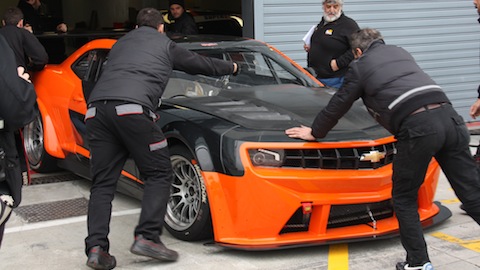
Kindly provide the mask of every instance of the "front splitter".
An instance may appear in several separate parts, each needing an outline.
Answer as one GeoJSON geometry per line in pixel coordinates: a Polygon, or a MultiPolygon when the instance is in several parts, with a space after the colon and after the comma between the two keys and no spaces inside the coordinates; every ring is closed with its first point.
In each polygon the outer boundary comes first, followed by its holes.
{"type": "MultiPolygon", "coordinates": [[[[343,239],[334,239],[324,240],[304,242],[296,244],[282,244],[274,245],[276,244],[250,246],[246,245],[238,245],[226,243],[216,242],[206,244],[211,244],[229,248],[233,249],[251,251],[264,251],[284,249],[298,248],[315,246],[336,244],[343,243],[350,243],[357,242],[368,241],[391,238],[399,236],[399,229],[382,234],[377,234],[366,237],[351,238],[343,239]]],[[[435,226],[447,220],[452,216],[452,212],[448,208],[444,206],[439,202],[435,200],[434,204],[438,206],[439,212],[434,216],[423,221],[422,222],[422,227],[425,229],[435,226]]]]}

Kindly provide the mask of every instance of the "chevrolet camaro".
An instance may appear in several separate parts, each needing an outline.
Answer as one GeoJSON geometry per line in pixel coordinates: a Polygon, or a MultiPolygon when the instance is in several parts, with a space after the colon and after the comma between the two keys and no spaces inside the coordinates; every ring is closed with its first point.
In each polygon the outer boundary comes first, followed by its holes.
{"type": "MultiPolygon", "coordinates": [[[[211,77],[174,71],[169,81],[157,111],[160,116],[158,122],[168,140],[174,174],[165,222],[166,228],[176,238],[189,241],[213,238],[214,243],[231,248],[255,250],[281,248],[373,239],[398,235],[398,224],[392,207],[391,192],[392,162],[396,154],[395,139],[372,119],[361,102],[357,102],[325,138],[310,142],[289,138],[283,131],[288,128],[301,125],[310,125],[316,115],[328,102],[335,90],[321,85],[313,76],[272,46],[258,41],[236,37],[209,37],[194,36],[179,38],[176,42],[181,46],[207,56],[235,61],[241,65],[241,72],[236,76],[211,77]]],[[[62,168],[89,179],[89,149],[84,120],[87,98],[108,59],[109,49],[115,44],[115,39],[99,39],[91,41],[73,53],[62,64],[50,65],[33,77],[41,115],[24,129],[24,140],[31,169],[44,172],[62,168]]],[[[428,227],[450,218],[450,211],[434,200],[440,169],[436,161],[432,159],[418,197],[418,210],[423,226],[428,227]]],[[[136,198],[141,198],[143,183],[134,162],[127,160],[118,187],[120,191],[136,198]]]]}

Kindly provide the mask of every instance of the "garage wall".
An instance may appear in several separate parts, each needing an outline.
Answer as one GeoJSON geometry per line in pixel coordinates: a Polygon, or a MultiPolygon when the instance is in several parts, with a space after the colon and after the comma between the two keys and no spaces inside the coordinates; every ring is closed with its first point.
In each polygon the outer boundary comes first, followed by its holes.
{"type": "MultiPolygon", "coordinates": [[[[475,99],[477,87],[480,83],[479,51],[480,35],[480,26],[477,21],[478,16],[471,0],[414,0],[406,1],[384,0],[345,0],[344,9],[345,14],[356,20],[360,27],[373,27],[381,31],[387,43],[399,45],[408,50],[415,58],[421,67],[443,87],[459,112],[469,121],[473,120],[468,116],[468,109],[475,99]]],[[[304,66],[306,66],[306,54],[303,50],[302,38],[312,25],[319,22],[323,13],[320,0],[254,0],[255,20],[255,38],[270,43],[304,66]]]]}

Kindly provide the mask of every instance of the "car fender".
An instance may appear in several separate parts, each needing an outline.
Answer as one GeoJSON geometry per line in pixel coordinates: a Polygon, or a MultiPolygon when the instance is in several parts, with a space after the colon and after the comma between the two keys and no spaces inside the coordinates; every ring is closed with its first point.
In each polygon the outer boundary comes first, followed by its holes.
{"type": "Polygon", "coordinates": [[[195,147],[195,155],[197,158],[198,163],[202,171],[214,171],[214,166],[212,158],[210,152],[209,148],[205,141],[202,137],[200,137],[196,140],[195,147]]]}
{"type": "Polygon", "coordinates": [[[202,171],[215,171],[215,164],[210,152],[211,150],[208,144],[203,135],[204,133],[202,129],[197,126],[193,125],[189,125],[185,126],[183,121],[172,121],[168,126],[168,130],[163,130],[164,133],[168,141],[169,146],[172,147],[173,145],[180,144],[186,147],[194,156],[196,160],[202,171]],[[188,134],[196,137],[191,139],[184,138],[181,134],[188,134]],[[180,131],[187,128],[188,126],[188,131],[180,131]]]}
{"type": "Polygon", "coordinates": [[[213,162],[208,145],[202,137],[198,137],[195,141],[194,145],[192,145],[186,140],[177,132],[166,132],[165,134],[167,138],[169,146],[177,145],[179,144],[185,146],[191,152],[194,154],[196,160],[202,171],[214,171],[214,166],[213,162]]]}
{"type": "Polygon", "coordinates": [[[65,154],[62,149],[57,135],[55,127],[53,123],[52,118],[48,112],[45,104],[39,99],[37,99],[37,102],[42,120],[43,126],[43,131],[44,147],[46,152],[50,155],[57,158],[65,158],[65,154]]]}

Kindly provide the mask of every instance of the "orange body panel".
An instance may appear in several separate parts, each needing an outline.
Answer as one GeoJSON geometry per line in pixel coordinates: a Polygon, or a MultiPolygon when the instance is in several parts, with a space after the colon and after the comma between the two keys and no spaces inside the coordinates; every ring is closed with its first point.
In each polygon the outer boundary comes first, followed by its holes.
{"type": "MultiPolygon", "coordinates": [[[[358,225],[327,229],[327,223],[331,205],[356,204],[378,202],[391,198],[392,181],[391,183],[392,166],[388,165],[375,170],[323,170],[287,169],[260,168],[252,166],[247,152],[248,148],[261,147],[255,143],[244,143],[241,148],[241,158],[246,171],[243,177],[233,177],[211,172],[203,172],[213,219],[215,241],[223,245],[264,249],[264,248],[336,241],[343,239],[372,238],[394,233],[398,230],[397,220],[393,217],[377,221],[375,229],[372,225],[358,225]],[[313,209],[308,232],[302,232],[279,234],[283,226],[300,206],[302,202],[312,202],[313,209]]],[[[440,169],[436,161],[432,161],[427,173],[426,179],[419,192],[419,213],[422,221],[436,215],[440,210],[432,201],[437,186],[440,169]]],[[[318,146],[318,143],[281,144],[269,144],[261,143],[262,148],[305,148],[318,146]]],[[[344,143],[331,143],[332,147],[341,145],[352,147],[355,143],[344,143]]]]}
{"type": "Polygon", "coordinates": [[[64,158],[66,153],[76,153],[77,139],[76,132],[72,125],[69,115],[69,110],[77,111],[78,113],[85,114],[86,110],[86,102],[83,95],[81,80],[74,74],[70,67],[80,55],[93,48],[103,48],[108,49],[112,47],[116,40],[108,39],[100,39],[89,43],[78,50],[59,65],[47,65],[44,71],[34,75],[32,79],[35,83],[35,88],[37,95],[37,99],[43,120],[45,137],[44,145],[45,149],[51,156],[59,158],[64,158]]]}

